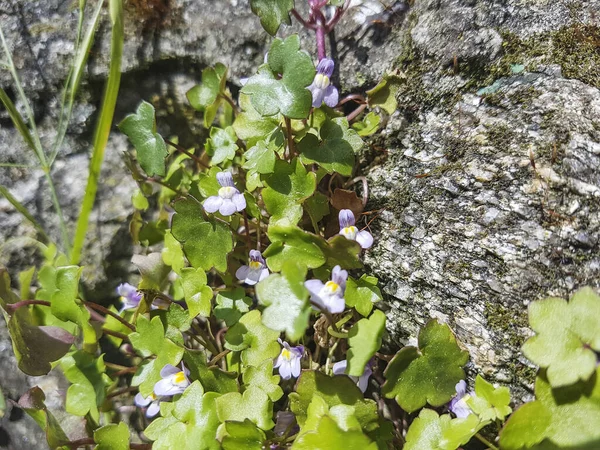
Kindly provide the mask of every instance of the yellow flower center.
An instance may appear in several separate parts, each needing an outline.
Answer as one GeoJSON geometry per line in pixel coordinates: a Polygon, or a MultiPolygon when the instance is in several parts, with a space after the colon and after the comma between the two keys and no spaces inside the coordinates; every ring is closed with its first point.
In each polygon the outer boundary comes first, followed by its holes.
{"type": "Polygon", "coordinates": [[[249,266],[252,270],[257,270],[261,268],[262,267],[262,263],[258,261],[250,261],[249,266]]]}
{"type": "Polygon", "coordinates": [[[281,353],[281,356],[285,359],[289,361],[291,359],[291,355],[290,351],[286,348],[284,348],[281,353]]]}
{"type": "Polygon", "coordinates": [[[237,190],[233,187],[229,186],[225,186],[220,188],[218,193],[219,197],[226,199],[230,199],[235,195],[236,191],[237,190]]]}
{"type": "Polygon", "coordinates": [[[179,371],[181,372],[176,373],[174,377],[174,384],[184,384],[186,381],[185,375],[183,371],[179,371]]]}
{"type": "Polygon", "coordinates": [[[333,281],[327,281],[325,285],[325,289],[327,290],[329,294],[333,294],[332,295],[336,293],[340,290],[340,286],[336,283],[333,281]]]}
{"type": "Polygon", "coordinates": [[[358,228],[355,226],[350,226],[342,229],[340,233],[346,237],[346,238],[351,240],[355,240],[358,233],[358,228]]]}
{"type": "Polygon", "coordinates": [[[330,83],[330,79],[326,75],[318,73],[315,77],[314,82],[316,87],[320,89],[324,89],[328,87],[330,83]]]}

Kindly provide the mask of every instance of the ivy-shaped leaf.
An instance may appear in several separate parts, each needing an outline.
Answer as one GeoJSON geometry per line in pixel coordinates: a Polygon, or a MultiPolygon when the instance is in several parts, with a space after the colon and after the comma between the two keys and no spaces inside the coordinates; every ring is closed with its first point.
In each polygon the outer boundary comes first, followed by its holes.
{"type": "Polygon", "coordinates": [[[291,24],[289,13],[294,6],[294,0],[251,0],[250,3],[252,11],[255,14],[260,18],[261,24],[266,31],[273,36],[277,33],[281,23],[289,25],[291,24]]]}
{"type": "Polygon", "coordinates": [[[216,399],[216,406],[218,418],[221,422],[230,421],[236,421],[243,422],[246,418],[250,420],[263,430],[269,430],[275,425],[272,419],[273,411],[273,404],[266,393],[258,387],[250,386],[242,394],[235,392],[225,394],[216,399]]]}
{"type": "Polygon", "coordinates": [[[304,336],[309,320],[311,311],[310,304],[308,300],[309,294],[304,285],[306,277],[306,269],[293,261],[286,261],[283,266],[281,274],[272,274],[256,285],[256,294],[260,303],[266,306],[262,318],[263,324],[272,329],[286,333],[289,340],[296,341],[304,336]]]}
{"type": "Polygon", "coordinates": [[[503,450],[523,450],[535,447],[540,450],[547,448],[557,448],[574,450],[593,449],[600,448],[600,385],[600,367],[587,381],[580,381],[573,385],[553,389],[544,370],[541,370],[536,380],[535,388],[536,400],[525,404],[518,409],[510,416],[500,434],[500,445],[503,450]]]}
{"type": "Polygon", "coordinates": [[[183,268],[181,272],[184,296],[188,309],[189,317],[192,319],[199,315],[203,317],[209,317],[211,312],[211,302],[213,295],[212,289],[207,284],[207,278],[203,269],[183,268]]]}
{"type": "Polygon", "coordinates": [[[165,329],[159,317],[155,317],[149,320],[143,315],[139,315],[136,324],[136,331],[130,335],[130,342],[141,355],[145,357],[156,355],[156,359],[151,359],[142,364],[132,379],[132,386],[139,386],[141,394],[146,397],[152,393],[155,383],[161,379],[160,372],[163,367],[168,364],[176,366],[182,358],[183,352],[183,348],[175,343],[171,340],[165,337],[165,329]]]}
{"type": "Polygon", "coordinates": [[[318,232],[318,223],[321,219],[329,214],[329,201],[328,197],[323,194],[316,192],[313,196],[307,199],[304,203],[304,208],[309,215],[311,219],[315,232],[318,232]]]}
{"type": "Polygon", "coordinates": [[[243,315],[239,322],[232,326],[225,335],[225,347],[234,351],[241,351],[241,356],[242,362],[246,365],[258,366],[266,360],[271,360],[279,355],[280,351],[280,346],[277,340],[279,333],[263,325],[260,311],[254,310],[243,315]]]}
{"type": "Polygon", "coordinates": [[[170,450],[176,448],[180,450],[217,450],[221,447],[216,439],[217,429],[219,425],[219,420],[216,413],[216,399],[221,396],[215,392],[205,392],[199,381],[194,381],[186,390],[179,399],[172,403],[166,402],[161,403],[161,417],[154,420],[144,431],[145,436],[154,441],[152,448],[156,450],[170,450]]]}
{"type": "Polygon", "coordinates": [[[196,268],[201,268],[206,271],[213,267],[221,272],[225,272],[227,268],[227,255],[233,248],[232,233],[226,225],[213,219],[205,220],[201,211],[201,207],[196,201],[189,199],[184,199],[176,202],[174,206],[176,213],[173,217],[171,233],[183,246],[184,253],[192,266],[196,268]]]}
{"type": "Polygon", "coordinates": [[[377,287],[378,279],[375,277],[364,274],[357,280],[351,277],[349,277],[347,281],[345,295],[346,305],[355,308],[362,316],[366,317],[372,312],[373,304],[382,300],[382,296],[379,288],[377,287]]]}
{"type": "Polygon", "coordinates": [[[380,83],[378,84],[372,89],[366,92],[368,96],[367,102],[371,108],[379,106],[389,114],[393,114],[397,108],[397,104],[396,95],[401,85],[402,81],[397,75],[386,74],[380,83]]]}
{"type": "Polygon", "coordinates": [[[140,165],[149,177],[156,175],[165,176],[165,159],[168,154],[165,142],[162,137],[156,131],[155,112],[154,108],[151,104],[144,101],[139,106],[136,113],[127,116],[118,126],[121,131],[126,134],[131,142],[135,147],[140,165]]]}
{"type": "Polygon", "coordinates": [[[225,91],[227,76],[227,68],[223,64],[217,63],[214,68],[210,67],[202,70],[202,82],[188,91],[186,95],[192,107],[197,110],[204,112],[204,126],[208,129],[213,122],[220,104],[219,94],[225,91]]]}
{"type": "Polygon", "coordinates": [[[244,288],[237,288],[233,290],[221,291],[217,292],[216,300],[216,304],[214,312],[217,318],[224,321],[228,327],[233,325],[238,322],[242,315],[248,312],[250,307],[252,304],[252,299],[246,296],[244,288]]]}
{"type": "Polygon", "coordinates": [[[109,424],[95,430],[93,434],[95,442],[98,444],[95,450],[129,450],[129,442],[130,434],[129,429],[126,423],[122,422],[118,424],[109,424]]]}
{"type": "Polygon", "coordinates": [[[66,411],[73,415],[84,416],[89,413],[92,418],[97,422],[99,419],[99,412],[98,408],[104,401],[106,397],[106,387],[110,384],[111,380],[105,373],[105,367],[102,354],[99,358],[84,351],[77,351],[62,358],[60,363],[64,374],[67,379],[71,384],[67,391],[66,400],[66,411]]]}
{"type": "Polygon", "coordinates": [[[225,422],[225,432],[227,433],[222,440],[222,446],[223,450],[263,450],[263,444],[266,439],[265,433],[252,422],[248,418],[242,422],[229,421],[225,422]]]}
{"type": "Polygon", "coordinates": [[[263,254],[270,269],[276,272],[280,271],[286,262],[291,261],[310,269],[319,267],[324,264],[326,260],[321,249],[323,238],[314,234],[306,232],[295,226],[269,226],[268,233],[269,238],[272,243],[263,254]]]}
{"type": "Polygon", "coordinates": [[[252,147],[245,152],[244,157],[246,161],[243,165],[244,168],[250,171],[262,174],[269,174],[275,171],[276,157],[274,149],[263,140],[259,141],[252,147]]]}
{"type": "Polygon", "coordinates": [[[460,349],[452,332],[447,325],[439,323],[435,320],[430,320],[420,332],[418,339],[419,348],[409,346],[405,347],[398,352],[390,362],[384,373],[386,381],[382,388],[382,393],[388,398],[395,398],[398,404],[410,414],[428,403],[433,406],[440,406],[448,402],[455,393],[455,384],[464,378],[464,372],[462,368],[468,360],[468,353],[460,349]]]}
{"type": "Polygon", "coordinates": [[[386,318],[383,312],[375,310],[369,319],[365,318],[360,320],[350,329],[348,337],[348,344],[351,346],[347,353],[347,375],[360,377],[363,373],[365,367],[368,362],[380,348],[385,327],[386,318]]]}
{"type": "Polygon", "coordinates": [[[321,397],[330,408],[337,405],[346,405],[354,407],[354,414],[364,431],[371,431],[377,427],[377,406],[373,400],[365,399],[353,380],[348,377],[330,377],[320,372],[310,370],[302,372],[296,386],[296,392],[289,394],[291,412],[295,414],[299,425],[303,427],[307,419],[308,408],[315,396],[321,397]]]}
{"type": "Polygon", "coordinates": [[[482,427],[482,425],[476,415],[470,415],[465,418],[457,418],[453,419],[447,414],[440,416],[434,411],[430,409],[423,409],[411,425],[407,433],[406,438],[405,450],[420,450],[424,449],[433,450],[455,450],[468,442],[482,427]]]}
{"type": "Polygon", "coordinates": [[[167,231],[164,236],[164,246],[161,252],[162,259],[165,264],[171,267],[174,272],[181,275],[181,271],[185,266],[185,260],[183,251],[181,245],[173,236],[170,231],[167,231]]]}
{"type": "Polygon", "coordinates": [[[155,290],[160,291],[164,284],[170,271],[169,267],[165,265],[160,253],[156,252],[153,252],[146,255],[134,255],[132,258],[132,262],[138,269],[142,277],[142,279],[138,286],[139,289],[155,290]]]}
{"type": "Polygon", "coordinates": [[[350,176],[353,170],[355,161],[355,154],[363,146],[363,142],[355,130],[349,128],[347,119],[345,117],[329,119],[324,123],[319,132],[319,137],[311,132],[306,135],[298,144],[298,148],[301,153],[301,159],[304,164],[316,163],[325,169],[330,173],[337,172],[345,176],[350,176]]]}
{"type": "Polygon", "coordinates": [[[265,177],[264,182],[266,187],[262,192],[262,196],[267,210],[271,215],[270,225],[296,225],[302,216],[302,202],[313,194],[316,188],[316,175],[312,172],[307,172],[304,166],[296,158],[289,163],[283,160],[278,160],[275,165],[275,172],[265,177]]]}
{"type": "Polygon", "coordinates": [[[331,268],[338,265],[345,269],[356,269],[364,267],[358,258],[361,251],[360,245],[356,241],[348,239],[340,235],[336,235],[325,242],[324,240],[320,239],[319,244],[326,258],[326,265],[331,268]]]}
{"type": "Polygon", "coordinates": [[[186,349],[183,357],[185,365],[190,371],[190,378],[199,380],[206,392],[216,392],[221,394],[225,393],[238,391],[237,374],[230,372],[226,372],[215,366],[208,367],[207,362],[207,356],[205,351],[195,350],[190,350],[186,349]]]}
{"type": "Polygon", "coordinates": [[[211,167],[208,171],[199,173],[198,176],[197,188],[200,194],[204,199],[211,196],[218,195],[218,192],[221,187],[217,180],[216,175],[217,173],[221,172],[221,169],[217,167],[211,167]]]}
{"type": "Polygon", "coordinates": [[[359,136],[364,137],[369,136],[377,132],[381,120],[380,116],[371,111],[364,117],[361,121],[353,123],[352,128],[357,132],[359,136]]]}
{"type": "Polygon", "coordinates": [[[265,140],[279,127],[279,121],[277,117],[264,117],[256,111],[251,102],[251,96],[240,93],[239,98],[239,102],[242,112],[236,116],[233,127],[239,139],[246,141],[247,146],[251,147],[261,140],[265,140]]]}
{"type": "Polygon", "coordinates": [[[39,387],[35,386],[21,396],[18,402],[18,406],[34,419],[40,428],[45,432],[48,445],[52,448],[59,448],[70,441],[61,427],[59,422],[47,408],[45,404],[45,394],[39,387]]]}
{"type": "Polygon", "coordinates": [[[243,373],[243,382],[246,387],[251,387],[253,386],[263,390],[268,396],[272,402],[275,402],[283,396],[283,391],[279,385],[280,380],[280,376],[276,375],[273,375],[273,360],[267,360],[259,366],[248,366],[243,373]]]}
{"type": "Polygon", "coordinates": [[[537,334],[526,341],[522,349],[525,356],[536,364],[543,368],[547,368],[547,377],[553,387],[565,386],[581,380],[586,380],[594,373],[597,363],[597,357],[594,351],[600,351],[600,297],[590,288],[583,288],[575,293],[569,302],[558,298],[548,298],[544,300],[532,302],[529,306],[529,318],[530,326],[537,334]]]}
{"type": "Polygon", "coordinates": [[[349,430],[344,430],[337,425],[334,419],[328,416],[324,416],[320,420],[315,431],[309,432],[302,435],[294,442],[292,449],[297,450],[378,450],[377,444],[369,439],[362,431],[353,429],[349,430]]]}
{"type": "Polygon", "coordinates": [[[510,390],[506,387],[495,388],[492,384],[487,382],[478,374],[475,381],[475,396],[471,396],[467,401],[468,406],[477,414],[482,421],[489,421],[502,420],[513,411],[510,407],[510,390]]]}
{"type": "Polygon", "coordinates": [[[211,155],[211,164],[216,165],[226,161],[233,160],[235,156],[236,152],[239,148],[237,144],[237,137],[233,128],[229,127],[223,129],[215,127],[212,127],[210,131],[210,139],[207,140],[205,144],[205,150],[210,157],[211,155]]]}
{"type": "Polygon", "coordinates": [[[303,119],[307,117],[312,103],[312,95],[306,88],[311,84],[315,75],[315,70],[309,55],[300,50],[299,39],[298,35],[291,35],[284,41],[276,39],[269,50],[267,63],[259,67],[258,73],[250,78],[242,89],[241,93],[250,95],[252,104],[258,113],[264,116],[273,116],[280,113],[289,118],[296,119],[303,119]]]}

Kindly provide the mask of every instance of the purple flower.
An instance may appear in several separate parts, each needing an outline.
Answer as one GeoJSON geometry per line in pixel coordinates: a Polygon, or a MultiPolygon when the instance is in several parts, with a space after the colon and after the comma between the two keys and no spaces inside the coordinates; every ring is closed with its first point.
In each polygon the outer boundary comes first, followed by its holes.
{"type": "Polygon", "coordinates": [[[465,418],[470,415],[472,411],[468,405],[467,402],[471,397],[475,395],[472,391],[468,393],[466,389],[467,387],[466,381],[462,380],[455,385],[456,392],[455,397],[450,401],[449,406],[449,410],[455,414],[459,418],[465,418]]]}
{"type": "Polygon", "coordinates": [[[159,413],[160,409],[159,402],[160,404],[160,399],[152,392],[148,397],[144,398],[141,393],[137,393],[134,399],[134,402],[136,406],[143,408],[147,407],[146,414],[145,412],[146,417],[151,418],[155,416],[159,413]]]}
{"type": "Polygon", "coordinates": [[[373,243],[373,236],[367,230],[359,231],[355,224],[355,217],[352,211],[348,209],[344,209],[339,212],[339,220],[340,230],[339,234],[350,240],[354,240],[360,244],[361,248],[366,249],[370,248],[373,243]]]}
{"type": "Polygon", "coordinates": [[[339,94],[337,88],[330,83],[330,79],[333,73],[335,65],[333,60],[326,58],[322,58],[317,65],[317,72],[312,83],[308,88],[311,91],[313,100],[312,107],[320,107],[323,102],[328,106],[333,108],[338,104],[339,94]]]}
{"type": "Polygon", "coordinates": [[[279,343],[283,346],[283,348],[274,365],[274,368],[278,368],[280,376],[284,379],[289,379],[292,377],[296,378],[300,375],[301,369],[301,359],[304,353],[304,346],[300,345],[295,347],[290,346],[287,342],[278,339],[279,343]]]}
{"type": "Polygon", "coordinates": [[[341,313],[345,308],[345,303],[344,294],[348,272],[338,265],[333,268],[331,281],[324,283],[317,279],[305,281],[305,285],[311,295],[311,301],[317,304],[321,310],[326,310],[332,313],[341,313]]]}
{"type": "Polygon", "coordinates": [[[241,281],[249,285],[254,285],[265,278],[269,275],[269,271],[266,267],[266,263],[259,250],[251,250],[249,256],[250,260],[249,265],[242,265],[236,272],[236,277],[241,281]]]}
{"type": "Polygon", "coordinates": [[[138,291],[136,287],[128,283],[121,283],[116,290],[117,293],[121,298],[123,305],[120,311],[121,312],[127,309],[137,308],[142,298],[142,294],[138,291]]]}
{"type": "Polygon", "coordinates": [[[158,396],[171,396],[183,393],[190,384],[188,377],[190,371],[182,364],[181,369],[167,363],[162,369],[160,373],[162,379],[155,384],[154,389],[154,393],[158,396]]]}
{"type": "Polygon", "coordinates": [[[220,172],[216,175],[218,183],[222,186],[219,190],[217,196],[211,196],[204,201],[203,206],[206,212],[211,213],[218,211],[224,216],[228,216],[246,209],[246,202],[244,196],[235,187],[232,174],[229,172],[220,172]]]}
{"type": "Polygon", "coordinates": [[[347,360],[341,360],[343,361],[336,362],[333,366],[333,371],[334,375],[345,375],[352,379],[363,393],[367,390],[368,385],[368,381],[373,372],[372,365],[374,360],[370,360],[365,366],[363,373],[360,377],[346,375],[347,364],[347,360]]]}

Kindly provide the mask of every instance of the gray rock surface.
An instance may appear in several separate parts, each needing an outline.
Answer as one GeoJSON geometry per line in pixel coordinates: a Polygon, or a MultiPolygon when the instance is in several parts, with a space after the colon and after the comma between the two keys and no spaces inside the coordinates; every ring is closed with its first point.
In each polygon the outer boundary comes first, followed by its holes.
{"type": "MultiPolygon", "coordinates": [[[[472,355],[472,368],[511,386],[517,399],[528,399],[532,370],[517,351],[527,333],[526,306],[530,301],[549,295],[566,296],[585,283],[599,288],[600,278],[600,31],[597,14],[600,0],[413,0],[409,6],[393,0],[353,0],[354,7],[337,29],[328,51],[339,61],[338,84],[345,93],[362,92],[374,85],[386,70],[393,70],[404,80],[398,95],[399,107],[365,153],[363,169],[369,178],[371,209],[386,208],[372,225],[377,244],[366,256],[367,267],[382,280],[392,346],[414,340],[418,328],[433,316],[449,323],[472,355]]],[[[260,64],[270,38],[262,31],[246,0],[134,0],[127,2],[124,71],[116,121],[133,111],[142,98],[157,106],[160,132],[165,136],[178,135],[182,144],[200,146],[204,137],[198,118],[186,105],[185,92],[197,82],[202,68],[220,61],[230,66],[233,87],[260,64]]],[[[0,21],[32,104],[44,144],[52,141],[58,113],[57,98],[68,72],[77,17],[72,2],[53,1],[0,0],[0,21]]],[[[132,271],[127,223],[134,184],[126,172],[120,155],[129,148],[123,136],[114,132],[109,141],[103,175],[84,259],[88,291],[107,294],[132,271]]],[[[90,143],[107,69],[109,29],[105,10],[101,31],[91,53],[89,68],[67,137],[52,172],[69,223],[74,225],[84,188],[90,143]]],[[[58,239],[57,225],[41,171],[0,167],[0,184],[6,185],[58,239]]],[[[16,271],[36,258],[36,250],[23,237],[34,237],[36,231],[0,198],[0,262],[16,271]]],[[[4,112],[0,110],[0,163],[34,163],[4,112]]],[[[16,398],[37,380],[20,379],[7,387],[14,366],[2,364],[0,384],[16,398]]],[[[7,89],[12,84],[6,71],[0,69],[0,85],[7,89]]],[[[12,443],[33,434],[12,429],[12,443]]],[[[314,46],[313,36],[300,32],[307,50],[314,46]]],[[[282,36],[301,30],[296,25],[280,30],[282,36]]],[[[6,335],[0,344],[7,355],[6,335]]]]}

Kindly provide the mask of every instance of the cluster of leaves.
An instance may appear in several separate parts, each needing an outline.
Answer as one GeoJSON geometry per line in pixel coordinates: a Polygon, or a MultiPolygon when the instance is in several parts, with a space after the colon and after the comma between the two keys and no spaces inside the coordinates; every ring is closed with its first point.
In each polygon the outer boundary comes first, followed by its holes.
{"type": "MultiPolygon", "coordinates": [[[[361,273],[361,246],[347,234],[339,234],[338,211],[349,210],[367,227],[364,204],[350,188],[363,138],[377,131],[381,114],[395,111],[395,80],[388,77],[368,93],[365,104],[372,108],[352,123],[337,109],[313,106],[308,88],[315,78],[315,66],[295,34],[284,40],[275,39],[262,66],[244,85],[236,102],[227,85],[227,68],[220,65],[203,70],[201,83],[188,92],[189,103],[202,114],[209,133],[202,152],[184,148],[158,134],[154,106],[145,102],[118,126],[136,148],[127,163],[139,187],[132,197],[135,210],[130,227],[132,238],[146,250],[132,259],[142,277],[123,310],[84,301],[79,284],[82,271],[52,246],[44,247],[45,265],[19,274],[20,294],[13,292],[6,270],[0,270],[0,300],[21,370],[39,376],[59,365],[70,384],[66,394],[66,412],[85,418],[78,430],[67,429],[44,404],[44,392],[34,387],[18,403],[45,431],[51,448],[71,448],[95,444],[97,449],[264,449],[457,449],[476,437],[493,449],[496,445],[485,438],[502,427],[498,443],[505,449],[596,448],[600,443],[600,394],[596,353],[600,351],[600,298],[590,289],[581,290],[569,301],[548,299],[530,304],[530,323],[537,334],[525,343],[523,353],[541,368],[536,384],[536,399],[512,413],[509,389],[492,385],[477,375],[472,392],[456,395],[468,358],[448,326],[432,320],[420,330],[417,346],[406,346],[393,355],[381,354],[387,316],[375,306],[382,298],[376,277],[361,273]],[[139,414],[131,429],[121,422],[120,406],[130,405],[134,395],[161,403],[156,417],[139,414]],[[307,280],[317,280],[344,297],[343,312],[331,312],[308,287],[307,280]],[[231,201],[236,194],[235,212],[207,207],[210,203],[231,201]],[[264,259],[248,261],[249,252],[261,251],[264,259]],[[245,275],[251,269],[260,275],[250,283],[245,275]],[[166,374],[173,366],[181,369],[176,378],[166,374]],[[296,374],[291,359],[298,359],[302,370],[296,374]],[[338,279],[343,270],[352,271],[346,281],[338,279]],[[164,384],[174,389],[165,395],[164,384]]],[[[281,23],[288,23],[293,0],[251,0],[251,5],[268,33],[275,34],[281,23]]]]}

